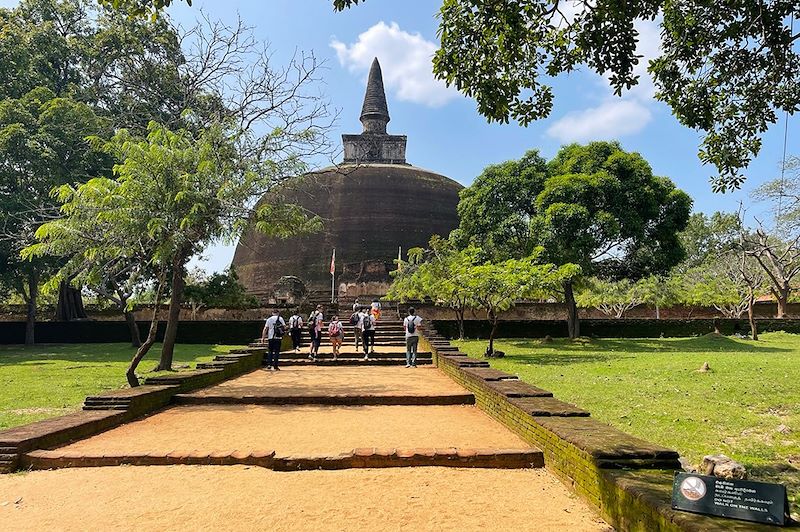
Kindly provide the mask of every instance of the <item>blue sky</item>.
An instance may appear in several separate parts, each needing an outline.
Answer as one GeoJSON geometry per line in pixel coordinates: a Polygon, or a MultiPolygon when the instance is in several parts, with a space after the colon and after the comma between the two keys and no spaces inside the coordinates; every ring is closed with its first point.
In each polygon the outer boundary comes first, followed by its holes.
{"type": "MultiPolygon", "coordinates": [[[[202,8],[209,17],[233,23],[238,15],[253,28],[257,37],[270,42],[276,62],[286,61],[296,49],[311,50],[326,63],[324,92],[342,115],[331,135],[337,144],[342,133],[358,133],[362,130],[358,120],[367,72],[373,56],[378,56],[382,64],[390,114],[389,133],[408,135],[408,162],[449,176],[468,186],[486,165],[518,157],[530,148],[538,148],[545,157],[552,157],[563,143],[599,139],[618,139],[626,150],[640,152],[652,165],[656,174],[668,177],[693,197],[695,211],[735,210],[757,184],[777,176],[783,148],[783,120],[766,133],[761,153],[747,172],[749,179],[741,191],[725,194],[712,193],[708,180],[714,168],[702,166],[697,157],[699,134],[680,125],[666,106],[652,99],[652,86],[645,74],[643,84],[621,98],[614,97],[603,78],[590,72],[580,71],[554,80],[555,106],[551,117],[528,126],[489,124],[477,113],[475,103],[432,79],[429,57],[436,48],[436,12],[442,0],[372,0],[342,13],[333,13],[331,0],[195,0],[191,8],[180,2],[167,10],[173,19],[189,26],[202,8]]],[[[206,251],[207,261],[196,263],[209,270],[221,270],[229,264],[234,249],[230,246],[213,246],[206,251]]],[[[641,27],[641,51],[646,57],[658,54],[658,30],[654,24],[641,27]]],[[[798,154],[797,122],[790,118],[788,154],[798,154]]],[[[0,5],[16,5],[14,1],[0,0],[0,5]]],[[[758,213],[758,207],[751,207],[749,213],[758,213]]]]}

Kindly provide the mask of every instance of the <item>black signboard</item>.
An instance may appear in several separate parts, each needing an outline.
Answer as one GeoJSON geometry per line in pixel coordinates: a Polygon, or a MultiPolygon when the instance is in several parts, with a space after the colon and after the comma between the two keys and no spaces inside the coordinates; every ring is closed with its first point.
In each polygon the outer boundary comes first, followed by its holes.
{"type": "Polygon", "coordinates": [[[785,487],[781,485],[741,480],[730,480],[709,476],[686,473],[676,473],[673,486],[672,508],[697,513],[777,525],[785,525],[788,519],[788,501],[785,487]]]}

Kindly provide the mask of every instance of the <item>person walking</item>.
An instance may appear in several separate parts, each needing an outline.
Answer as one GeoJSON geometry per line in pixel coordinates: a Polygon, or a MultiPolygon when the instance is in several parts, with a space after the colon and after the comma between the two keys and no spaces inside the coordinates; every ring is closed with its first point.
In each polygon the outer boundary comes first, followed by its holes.
{"type": "Polygon", "coordinates": [[[308,324],[309,330],[311,337],[311,344],[308,358],[316,362],[318,355],[322,337],[322,328],[324,315],[322,305],[318,305],[309,317],[308,324]]]}
{"type": "Polygon", "coordinates": [[[279,356],[281,348],[282,340],[286,328],[286,324],[277,309],[272,311],[272,316],[266,320],[264,328],[262,332],[262,342],[267,341],[268,345],[267,369],[271,371],[279,371],[279,356]]]}
{"type": "Polygon", "coordinates": [[[302,336],[302,328],[304,323],[302,318],[297,311],[289,318],[289,331],[295,353],[299,353],[300,351],[302,336]]]}
{"type": "Polygon", "coordinates": [[[352,307],[353,314],[359,311],[361,307],[361,305],[358,298],[356,298],[352,307]]]}
{"type": "Polygon", "coordinates": [[[350,317],[349,322],[354,328],[354,344],[357,353],[359,346],[362,339],[362,328],[361,328],[363,316],[361,315],[360,308],[354,305],[354,310],[350,317]]]}
{"type": "Polygon", "coordinates": [[[406,349],[406,368],[417,367],[416,363],[417,351],[420,336],[419,332],[423,319],[415,315],[415,309],[412,307],[408,309],[408,315],[404,320],[403,324],[405,333],[406,349]]]}
{"type": "Polygon", "coordinates": [[[328,326],[328,333],[332,347],[333,353],[333,359],[337,361],[344,336],[344,332],[343,325],[338,316],[334,316],[328,326]]]}
{"type": "Polygon", "coordinates": [[[362,339],[364,355],[364,360],[368,360],[370,353],[374,354],[375,330],[376,320],[372,313],[365,310],[361,313],[362,319],[361,318],[362,339]]]}
{"type": "Polygon", "coordinates": [[[375,319],[376,323],[380,319],[381,315],[381,304],[378,298],[373,298],[371,305],[371,313],[375,319]]]}

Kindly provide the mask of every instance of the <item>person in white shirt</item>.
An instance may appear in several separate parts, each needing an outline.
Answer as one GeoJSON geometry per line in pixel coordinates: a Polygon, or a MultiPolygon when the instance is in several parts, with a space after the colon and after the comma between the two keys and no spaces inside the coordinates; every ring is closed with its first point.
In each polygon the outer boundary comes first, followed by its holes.
{"type": "Polygon", "coordinates": [[[362,331],[362,339],[364,354],[364,360],[368,360],[369,353],[374,353],[375,329],[376,321],[374,316],[370,312],[365,310],[360,313],[359,325],[362,331]]]}
{"type": "Polygon", "coordinates": [[[370,308],[371,306],[371,312],[376,321],[380,319],[381,315],[381,305],[380,301],[376,298],[371,302],[370,308]]]}
{"type": "Polygon", "coordinates": [[[309,321],[308,325],[311,338],[311,344],[310,348],[309,359],[316,361],[318,355],[322,337],[322,328],[324,316],[324,309],[322,305],[318,305],[309,317],[309,321]]]}
{"type": "Polygon", "coordinates": [[[277,309],[272,311],[272,316],[265,321],[265,325],[262,334],[262,341],[267,340],[268,344],[267,369],[279,371],[279,357],[283,335],[286,328],[286,324],[277,309]]]}
{"type": "Polygon", "coordinates": [[[302,328],[304,324],[302,317],[296,312],[289,319],[289,330],[293,346],[295,353],[299,353],[302,339],[302,328]]]}
{"type": "Polygon", "coordinates": [[[417,351],[420,336],[419,332],[423,319],[415,315],[415,310],[412,306],[408,311],[408,315],[404,320],[403,324],[405,333],[406,347],[406,368],[417,367],[416,363],[417,351]]]}

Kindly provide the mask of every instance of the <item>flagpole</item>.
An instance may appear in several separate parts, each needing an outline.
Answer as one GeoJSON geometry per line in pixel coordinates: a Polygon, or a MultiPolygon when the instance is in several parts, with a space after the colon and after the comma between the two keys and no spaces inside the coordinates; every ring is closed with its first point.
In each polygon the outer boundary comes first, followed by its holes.
{"type": "Polygon", "coordinates": [[[335,248],[333,248],[330,270],[331,276],[331,304],[335,303],[335,248]]]}

